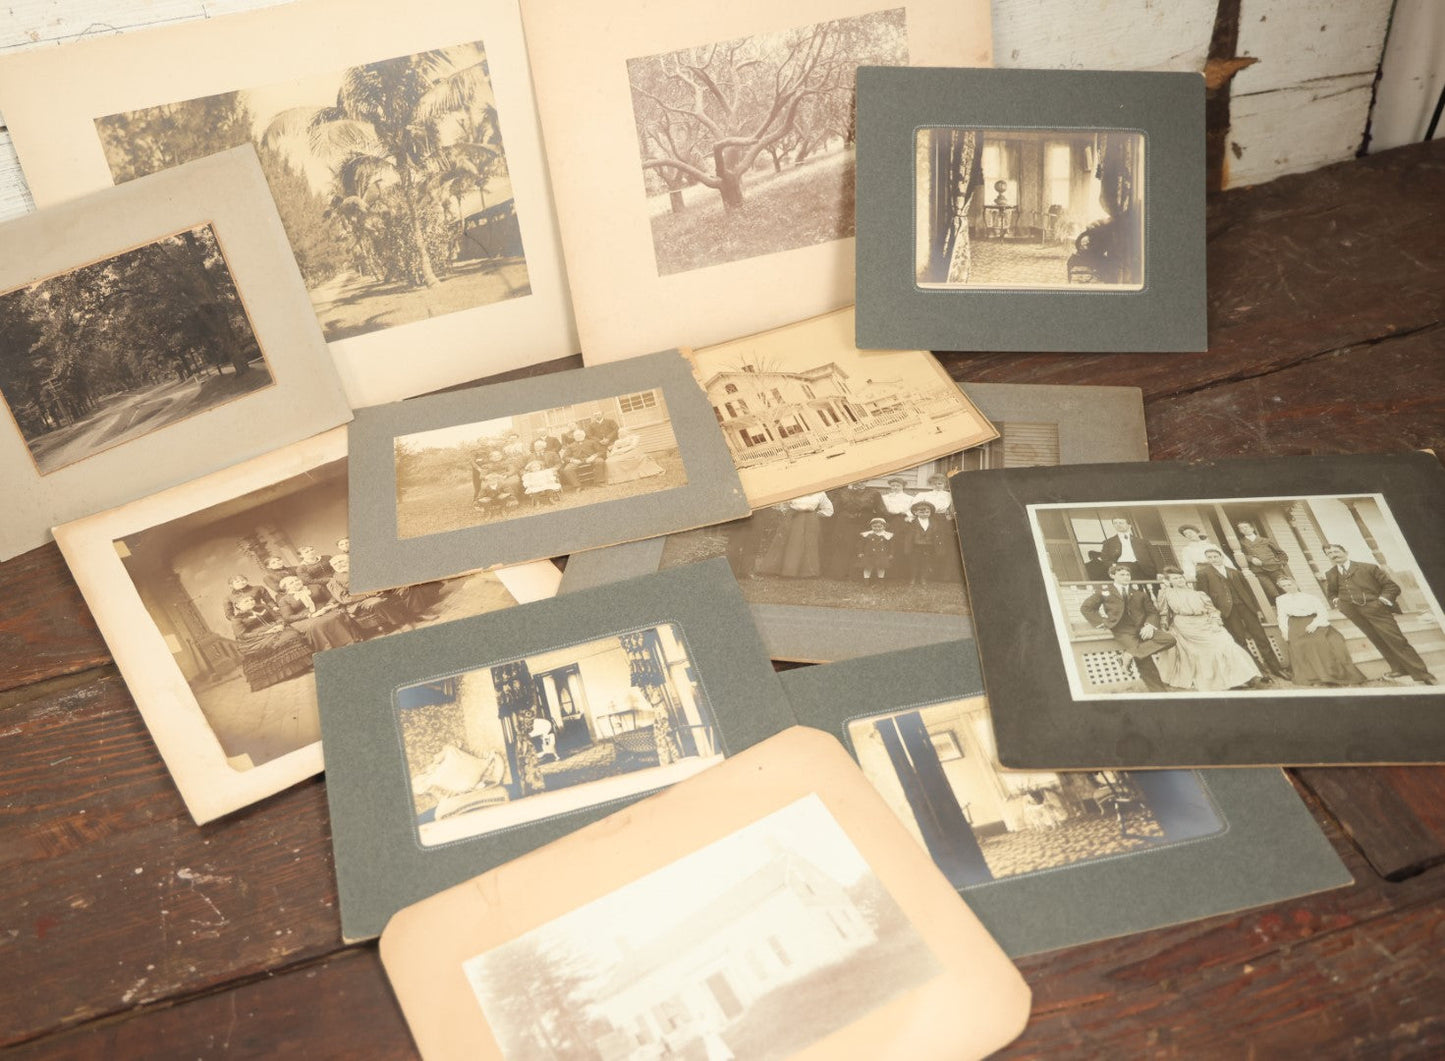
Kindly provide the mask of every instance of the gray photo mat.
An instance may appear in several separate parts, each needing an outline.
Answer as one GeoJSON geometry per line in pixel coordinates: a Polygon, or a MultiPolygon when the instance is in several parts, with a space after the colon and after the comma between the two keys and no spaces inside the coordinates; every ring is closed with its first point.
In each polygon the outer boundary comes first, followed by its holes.
{"type": "Polygon", "coordinates": [[[856,204],[856,334],[859,348],[955,350],[1109,352],[1178,352],[1207,350],[1205,272],[1205,142],[1203,77],[1193,73],[859,67],[858,71],[856,204]],[[941,290],[918,287],[914,274],[915,132],[926,127],[1021,129],[1113,129],[1143,133],[1146,142],[1144,203],[1145,287],[1137,291],[1003,290],[941,290]]]}
{"type": "Polygon", "coordinates": [[[350,420],[351,413],[253,147],[247,145],[16,219],[0,227],[0,293],[103,260],[205,224],[212,226],[272,382],[41,475],[9,409],[0,409],[0,477],[7,483],[8,512],[0,524],[0,560],[48,542],[51,527],[141,498],[324,431],[350,420]]]}
{"type": "MultiPolygon", "coordinates": [[[[1266,769],[1196,771],[1226,826],[1221,832],[1144,851],[1130,852],[965,887],[959,893],[1012,958],[1043,952],[1265,905],[1353,883],[1351,876],[1282,771],[1266,769]]],[[[963,641],[782,673],[781,680],[799,722],[832,733],[854,754],[847,730],[851,720],[984,694],[974,644],[963,641]]]]}
{"type": "Polygon", "coordinates": [[[987,681],[999,757],[1011,770],[1130,769],[1221,766],[1409,764],[1445,762],[1445,694],[1436,689],[1408,694],[1361,689],[1348,696],[1313,695],[1212,697],[1207,693],[1074,701],[1050,604],[1050,589],[1036,549],[1027,510],[1030,504],[1093,504],[1381,494],[1436,601],[1445,598],[1445,469],[1432,453],[1405,453],[1107,465],[1084,468],[1026,468],[986,472],[969,480],[966,499],[958,476],[952,482],[956,499],[967,502],[957,523],[974,607],[992,618],[975,633],[987,681]],[[1021,646],[1029,646],[1029,666],[1017,666],[1021,646]]]}
{"type": "Polygon", "coordinates": [[[353,551],[352,581],[357,592],[389,588],[629,541],[737,518],[750,511],[737,471],[704,392],[696,384],[689,364],[679,351],[664,351],[606,365],[477,387],[358,410],[350,429],[350,523],[353,551]],[[397,535],[396,477],[393,440],[399,436],[655,389],[661,389],[688,482],[684,486],[555,511],[551,510],[405,540],[397,535]]]}
{"type": "MultiPolygon", "coordinates": [[[[1061,460],[1073,464],[1148,460],[1142,393],[1138,388],[966,383],[959,385],[989,420],[995,423],[1046,421],[1058,423],[1061,460]]],[[[971,637],[975,628],[970,615],[759,604],[751,604],[754,620],[772,659],[799,662],[831,662],[971,637]]],[[[665,541],[660,538],[574,554],[568,558],[559,593],[563,595],[660,570],[665,541]]]]}
{"type": "Polygon", "coordinates": [[[794,724],[788,704],[725,562],[716,559],[562,599],[556,598],[317,654],[316,674],[343,936],[349,942],[376,937],[395,911],[546,844],[645,796],[646,792],[479,836],[426,848],[418,841],[412,792],[392,696],[399,688],[631,630],[673,623],[683,632],[698,682],[704,689],[726,754],[734,754],[794,724]]]}

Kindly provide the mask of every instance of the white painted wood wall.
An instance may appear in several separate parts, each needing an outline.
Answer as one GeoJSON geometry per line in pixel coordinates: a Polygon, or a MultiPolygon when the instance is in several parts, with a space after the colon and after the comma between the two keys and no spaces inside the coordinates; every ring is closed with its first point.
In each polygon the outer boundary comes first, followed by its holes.
{"type": "MultiPolygon", "coordinates": [[[[1259,59],[1233,81],[1227,183],[1232,186],[1259,182],[1353,157],[1361,145],[1370,113],[1373,80],[1384,48],[1393,0],[1242,0],[1238,53],[1259,59]]],[[[1203,70],[1213,28],[1218,0],[993,0],[995,62],[1004,67],[1203,70]]],[[[286,0],[7,0],[0,8],[0,57],[14,50],[52,46],[93,34],[128,32],[150,26],[269,6],[286,0]]],[[[0,117],[0,220],[33,208],[0,117]]],[[[1436,40],[1433,48],[1413,41],[1414,62],[1439,71],[1445,40],[1436,40]]],[[[1437,35],[1443,33],[1439,19],[1428,22],[1437,35]]],[[[1411,86],[1414,76],[1408,68],[1400,76],[1411,86]]]]}

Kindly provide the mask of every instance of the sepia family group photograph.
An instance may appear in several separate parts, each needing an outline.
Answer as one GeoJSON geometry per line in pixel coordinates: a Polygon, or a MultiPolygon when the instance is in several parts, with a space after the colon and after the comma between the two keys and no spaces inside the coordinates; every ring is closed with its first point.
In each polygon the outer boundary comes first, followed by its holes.
{"type": "Polygon", "coordinates": [[[401,688],[394,695],[419,839],[427,847],[507,828],[670,784],[720,761],[723,751],[708,697],[693,676],[693,662],[680,626],[672,624],[622,633],[401,688]]]}
{"type": "Polygon", "coordinates": [[[392,443],[395,469],[397,536],[410,538],[601,503],[685,486],[688,481],[662,389],[653,389],[525,413],[396,436],[392,443]]]}
{"type": "Polygon", "coordinates": [[[274,383],[214,227],[206,223],[0,295],[0,392],[39,472],[43,476],[274,383]]]}
{"type": "Polygon", "coordinates": [[[1445,671],[1445,617],[1383,498],[1375,494],[1029,507],[1038,555],[1047,575],[1052,611],[1075,699],[1184,693],[1220,696],[1370,692],[1406,693],[1427,691],[1445,671]]]}
{"type": "Polygon", "coordinates": [[[100,117],[95,124],[113,180],[119,184],[245,143],[253,143],[327,341],[341,339],[527,295],[531,290],[486,52],[479,41],[366,63],[100,117]]]}

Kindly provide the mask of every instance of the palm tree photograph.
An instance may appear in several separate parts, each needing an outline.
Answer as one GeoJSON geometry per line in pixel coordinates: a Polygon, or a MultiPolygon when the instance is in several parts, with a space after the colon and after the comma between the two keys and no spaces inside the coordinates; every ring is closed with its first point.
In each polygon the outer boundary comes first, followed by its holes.
{"type": "Polygon", "coordinates": [[[250,142],[254,144],[327,341],[342,339],[527,295],[531,290],[485,50],[479,41],[270,84],[110,115],[95,121],[106,159],[117,184],[250,142]]]}

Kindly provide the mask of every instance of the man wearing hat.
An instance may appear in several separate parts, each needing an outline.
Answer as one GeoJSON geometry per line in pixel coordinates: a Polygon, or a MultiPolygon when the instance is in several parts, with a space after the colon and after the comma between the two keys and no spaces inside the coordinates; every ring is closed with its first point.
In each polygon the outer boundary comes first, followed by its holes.
{"type": "Polygon", "coordinates": [[[903,551],[909,562],[909,584],[923,584],[939,580],[941,567],[945,552],[951,546],[951,528],[947,521],[938,517],[932,504],[922,500],[916,500],[910,510],[911,519],[903,533],[903,551]]]}

